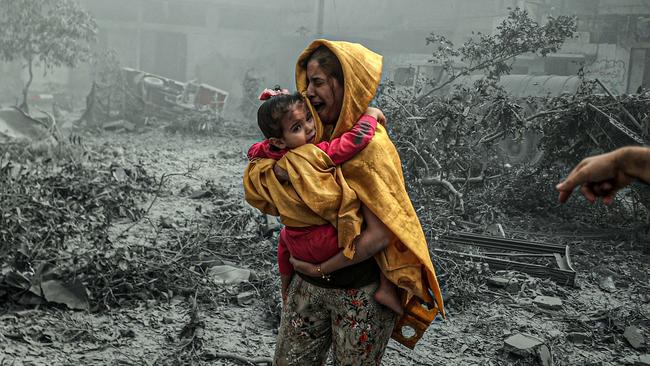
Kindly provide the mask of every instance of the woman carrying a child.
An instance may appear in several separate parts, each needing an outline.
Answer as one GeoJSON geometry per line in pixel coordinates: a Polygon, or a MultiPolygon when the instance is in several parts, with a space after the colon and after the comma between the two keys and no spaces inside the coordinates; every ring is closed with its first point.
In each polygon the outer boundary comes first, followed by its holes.
{"type": "MultiPolygon", "coordinates": [[[[337,364],[372,365],[380,363],[393,328],[398,327],[392,337],[407,342],[398,330],[406,323],[416,328],[415,341],[442,308],[442,299],[421,227],[405,189],[399,157],[384,128],[372,120],[381,119],[380,112],[367,109],[380,81],[382,57],[357,44],[316,40],[302,53],[297,64],[296,79],[299,92],[304,96],[307,109],[292,108],[288,118],[282,118],[282,133],[303,131],[302,144],[289,146],[285,135],[253,149],[252,160],[245,173],[244,184],[248,202],[264,212],[280,216],[287,229],[280,239],[294,258],[291,262],[299,276],[282,269],[284,305],[275,356],[276,365],[319,365],[323,363],[331,346],[337,364]],[[382,278],[399,289],[398,307],[391,306],[390,284],[385,297],[377,296],[384,286],[382,278]],[[338,252],[323,249],[323,242],[338,242],[338,252]],[[396,324],[396,314],[403,311],[396,324]]],[[[279,245],[279,260],[286,263],[286,256],[279,245]]]]}

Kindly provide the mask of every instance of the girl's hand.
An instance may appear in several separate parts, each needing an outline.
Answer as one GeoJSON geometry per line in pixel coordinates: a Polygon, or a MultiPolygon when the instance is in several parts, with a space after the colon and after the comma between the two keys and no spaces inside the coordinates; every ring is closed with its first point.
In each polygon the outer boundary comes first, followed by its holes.
{"type": "Polygon", "coordinates": [[[294,257],[290,257],[290,262],[293,266],[295,271],[296,271],[311,277],[321,277],[322,274],[317,270],[317,265],[307,262],[296,259],[294,257]]]}
{"type": "Polygon", "coordinates": [[[282,183],[289,181],[289,179],[288,172],[280,167],[276,164],[275,163],[273,169],[277,179],[282,183]]]}
{"type": "Polygon", "coordinates": [[[383,113],[380,109],[372,107],[368,107],[365,113],[365,114],[370,116],[376,119],[378,123],[383,124],[381,125],[386,125],[386,119],[383,113]]]}

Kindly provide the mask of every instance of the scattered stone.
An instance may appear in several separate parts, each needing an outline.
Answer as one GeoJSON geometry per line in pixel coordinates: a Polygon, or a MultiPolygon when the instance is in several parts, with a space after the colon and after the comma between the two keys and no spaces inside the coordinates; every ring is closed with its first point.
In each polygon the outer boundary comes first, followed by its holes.
{"type": "Polygon", "coordinates": [[[556,297],[544,296],[537,296],[533,301],[533,303],[539,307],[544,309],[555,310],[561,310],[562,308],[562,300],[556,297]]]}
{"type": "Polygon", "coordinates": [[[498,236],[504,238],[506,237],[505,232],[502,225],[499,223],[488,225],[485,231],[488,234],[494,236],[498,236]]]}
{"type": "Polygon", "coordinates": [[[641,349],[645,343],[644,336],[638,328],[633,326],[626,327],[623,335],[631,346],[635,349],[641,349]]]}
{"type": "Polygon", "coordinates": [[[505,340],[504,350],[513,354],[524,357],[530,357],[532,356],[537,359],[538,363],[544,366],[553,366],[553,358],[550,350],[543,340],[540,339],[531,335],[519,333],[510,337],[505,340]]]}
{"type": "Polygon", "coordinates": [[[637,361],[635,361],[635,366],[650,366],[650,354],[644,354],[646,355],[641,355],[637,361]]]}
{"type": "Polygon", "coordinates": [[[554,364],[552,354],[550,350],[547,345],[543,345],[539,347],[538,352],[539,362],[540,360],[541,365],[546,366],[553,366],[554,364]]]}
{"type": "Polygon", "coordinates": [[[602,290],[609,292],[614,292],[616,289],[616,287],[612,276],[606,276],[600,281],[599,286],[602,290]]]}
{"type": "Polygon", "coordinates": [[[564,334],[565,333],[557,329],[552,329],[550,330],[549,330],[548,334],[551,339],[557,339],[563,336],[564,334]]]}
{"type": "Polygon", "coordinates": [[[212,192],[209,190],[199,190],[194,192],[190,195],[191,200],[192,199],[199,199],[208,197],[212,196],[212,192]]]}
{"type": "Polygon", "coordinates": [[[243,306],[250,305],[253,301],[255,297],[255,292],[251,291],[246,291],[248,292],[243,292],[238,294],[237,297],[237,303],[241,306],[243,306]]]}
{"type": "Polygon", "coordinates": [[[508,293],[514,294],[519,292],[520,288],[519,282],[517,279],[500,276],[494,276],[487,279],[488,284],[494,287],[505,289],[508,293]]]}
{"type": "Polygon", "coordinates": [[[245,282],[248,282],[251,276],[251,271],[247,269],[229,265],[227,264],[210,267],[207,273],[208,277],[212,279],[215,283],[220,284],[237,284],[245,282]]]}
{"type": "Polygon", "coordinates": [[[545,343],[541,340],[531,335],[524,334],[518,333],[506,339],[505,342],[504,349],[509,352],[522,356],[527,356],[533,354],[537,348],[545,343]]]}
{"type": "Polygon", "coordinates": [[[283,226],[278,217],[270,215],[266,214],[268,215],[265,215],[265,219],[266,223],[263,228],[265,235],[267,235],[273,232],[279,232],[282,228],[283,226]]]}
{"type": "Polygon", "coordinates": [[[590,338],[590,335],[586,333],[574,332],[570,333],[568,333],[566,337],[568,341],[569,341],[576,344],[583,344],[587,342],[590,338]]]}
{"type": "Polygon", "coordinates": [[[176,224],[169,218],[167,217],[161,216],[159,221],[159,225],[161,228],[168,229],[174,229],[176,228],[176,224]]]}

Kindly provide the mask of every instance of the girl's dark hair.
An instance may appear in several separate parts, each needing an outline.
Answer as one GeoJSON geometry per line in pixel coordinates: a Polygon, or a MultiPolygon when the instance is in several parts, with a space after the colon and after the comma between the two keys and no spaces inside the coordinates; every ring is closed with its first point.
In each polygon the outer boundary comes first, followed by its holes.
{"type": "Polygon", "coordinates": [[[321,45],[312,52],[310,56],[301,63],[301,67],[306,70],[308,63],[313,60],[316,60],[321,68],[323,68],[328,76],[335,78],[339,83],[340,85],[344,85],[343,71],[339,60],[336,56],[330,49],[323,45],[321,45]]]}
{"type": "Polygon", "coordinates": [[[302,96],[297,92],[294,93],[277,95],[265,100],[258,110],[257,117],[258,125],[263,134],[267,139],[272,137],[277,138],[282,138],[282,129],[281,122],[283,118],[293,105],[304,102],[302,96]]]}

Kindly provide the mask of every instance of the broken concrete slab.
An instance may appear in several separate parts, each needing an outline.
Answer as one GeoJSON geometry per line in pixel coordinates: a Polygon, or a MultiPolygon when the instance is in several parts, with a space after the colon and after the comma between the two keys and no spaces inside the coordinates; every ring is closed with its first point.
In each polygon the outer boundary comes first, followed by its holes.
{"type": "Polygon", "coordinates": [[[643,335],[637,327],[633,326],[626,327],[623,335],[631,346],[635,349],[640,349],[644,346],[645,340],[643,335]]]}
{"type": "Polygon", "coordinates": [[[603,290],[609,292],[614,292],[616,289],[616,287],[612,276],[605,276],[599,283],[599,287],[603,290]]]}
{"type": "Polygon", "coordinates": [[[537,296],[532,302],[539,307],[544,309],[555,310],[561,310],[563,305],[562,300],[556,297],[546,296],[537,296]]]}
{"type": "Polygon", "coordinates": [[[514,278],[509,278],[501,276],[494,276],[487,279],[488,285],[498,288],[502,288],[506,290],[506,292],[513,294],[517,293],[520,289],[520,285],[518,280],[514,278]]]}
{"type": "Polygon", "coordinates": [[[650,366],[650,354],[644,354],[646,355],[641,355],[638,360],[635,361],[634,365],[637,366],[650,366]]]}
{"type": "Polygon", "coordinates": [[[522,356],[527,356],[533,354],[537,348],[545,343],[540,339],[531,335],[524,334],[518,333],[506,339],[504,343],[504,350],[522,356]]]}
{"type": "Polygon", "coordinates": [[[543,345],[539,347],[538,352],[538,359],[541,365],[546,366],[553,366],[554,364],[552,354],[548,346],[544,345],[543,345]]]}
{"type": "Polygon", "coordinates": [[[531,357],[536,359],[538,363],[544,366],[553,366],[553,359],[552,354],[548,346],[544,342],[543,340],[531,335],[520,333],[510,337],[505,340],[503,349],[508,352],[516,355],[529,358],[531,357]]]}

